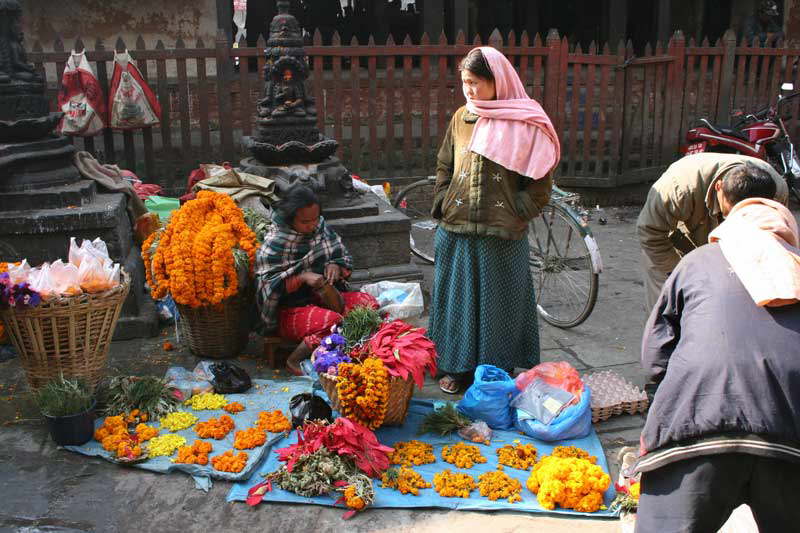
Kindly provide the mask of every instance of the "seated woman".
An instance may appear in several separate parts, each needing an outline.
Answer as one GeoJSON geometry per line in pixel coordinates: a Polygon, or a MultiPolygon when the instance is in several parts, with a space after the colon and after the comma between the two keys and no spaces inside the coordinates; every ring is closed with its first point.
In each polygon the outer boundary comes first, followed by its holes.
{"type": "MultiPolygon", "coordinates": [[[[330,328],[342,320],[343,315],[324,307],[319,291],[329,285],[344,291],[352,269],[352,259],[339,236],[328,226],[320,215],[319,199],[311,189],[302,185],[294,185],[276,207],[273,224],[256,256],[257,301],[261,322],[261,334],[274,335],[299,343],[287,360],[287,370],[294,375],[304,375],[299,365],[303,359],[307,358],[330,328]]],[[[378,309],[378,304],[374,297],[361,292],[341,292],[345,313],[356,306],[368,306],[378,309]]]]}

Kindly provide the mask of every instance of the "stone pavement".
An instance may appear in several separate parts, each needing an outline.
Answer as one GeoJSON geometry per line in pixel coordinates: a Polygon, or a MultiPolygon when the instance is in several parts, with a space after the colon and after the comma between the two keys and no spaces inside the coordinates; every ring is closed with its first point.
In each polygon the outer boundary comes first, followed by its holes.
{"type": "MultiPolygon", "coordinates": [[[[229,484],[218,481],[208,494],[195,489],[192,479],[182,474],[162,475],[125,469],[96,458],[90,458],[57,449],[52,443],[26,388],[24,375],[16,358],[0,365],[0,532],[11,531],[178,531],[182,533],[213,531],[404,531],[427,532],[486,527],[495,532],[535,529],[551,532],[619,532],[619,522],[606,519],[576,519],[508,512],[496,513],[461,512],[430,509],[419,510],[373,509],[342,523],[340,508],[265,503],[256,508],[224,502],[229,484]]],[[[605,264],[596,308],[586,323],[572,330],[562,330],[541,324],[542,361],[566,360],[582,371],[612,369],[642,386],[643,378],[638,363],[640,337],[644,322],[642,285],[638,268],[638,249],[634,227],[637,208],[607,208],[608,224],[603,226],[591,221],[605,264]]],[[[186,351],[163,352],[161,342],[175,337],[168,329],[158,338],[115,342],[110,353],[111,374],[163,374],[167,367],[178,364],[192,369],[197,360],[186,351]]],[[[620,447],[637,444],[643,417],[625,415],[596,425],[615,480],[618,468],[615,458],[620,447]]],[[[238,361],[256,377],[286,377],[269,369],[258,355],[261,347],[255,339],[238,361]]],[[[444,397],[431,379],[419,396],[444,397]]],[[[426,283],[430,283],[431,267],[426,267],[426,283]]]]}

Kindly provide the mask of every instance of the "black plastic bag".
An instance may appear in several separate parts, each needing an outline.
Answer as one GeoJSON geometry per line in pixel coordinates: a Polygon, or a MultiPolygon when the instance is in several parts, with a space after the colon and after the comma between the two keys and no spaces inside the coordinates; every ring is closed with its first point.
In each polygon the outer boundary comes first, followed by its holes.
{"type": "Polygon", "coordinates": [[[245,370],[237,365],[227,362],[218,362],[209,366],[214,377],[211,381],[215,392],[219,394],[242,393],[247,391],[252,385],[251,378],[245,370]]]}
{"type": "Polygon", "coordinates": [[[329,404],[322,398],[312,393],[302,393],[292,397],[289,404],[290,412],[292,416],[292,424],[293,428],[301,426],[307,421],[312,420],[324,420],[328,422],[333,422],[332,410],[329,404]]]}

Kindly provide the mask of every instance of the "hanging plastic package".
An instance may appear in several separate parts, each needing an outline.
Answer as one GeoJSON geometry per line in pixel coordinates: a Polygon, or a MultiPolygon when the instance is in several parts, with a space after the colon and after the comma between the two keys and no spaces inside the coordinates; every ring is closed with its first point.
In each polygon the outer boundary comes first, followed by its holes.
{"type": "Polygon", "coordinates": [[[491,365],[479,365],[475,371],[474,381],[457,405],[458,410],[467,416],[475,420],[483,420],[493,429],[503,430],[512,428],[514,424],[514,410],[509,403],[518,393],[514,380],[503,370],[491,365]]]}
{"type": "Polygon", "coordinates": [[[74,136],[93,136],[102,131],[105,125],[106,104],[100,84],[84,52],[77,53],[73,50],[70,55],[62,77],[61,86],[58,96],[58,104],[60,109],[64,114],[58,126],[59,133],[74,136]]]}
{"type": "Polygon", "coordinates": [[[329,404],[322,398],[312,393],[302,393],[292,397],[289,403],[289,407],[292,418],[292,427],[296,428],[303,425],[306,421],[321,420],[333,422],[332,410],[329,404]]]}
{"type": "Polygon", "coordinates": [[[537,420],[530,414],[520,409],[516,410],[516,428],[531,437],[547,442],[581,438],[585,437],[590,433],[592,424],[591,401],[591,395],[589,387],[584,387],[578,403],[570,405],[563,409],[558,416],[547,425],[537,420]]]}
{"type": "Polygon", "coordinates": [[[114,129],[121,130],[127,130],[147,127],[160,124],[161,107],[155,94],[144,79],[127,50],[123,52],[114,52],[114,68],[110,85],[109,104],[109,126],[114,129]]]}

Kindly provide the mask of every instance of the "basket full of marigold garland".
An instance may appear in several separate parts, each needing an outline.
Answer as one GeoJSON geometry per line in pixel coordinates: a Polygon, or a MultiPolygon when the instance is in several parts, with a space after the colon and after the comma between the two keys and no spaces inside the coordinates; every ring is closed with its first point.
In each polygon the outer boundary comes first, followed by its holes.
{"type": "MultiPolygon", "coordinates": [[[[422,390],[426,369],[432,377],[436,374],[436,352],[434,343],[425,336],[426,331],[421,328],[416,328],[400,320],[380,324],[378,330],[364,342],[351,348],[341,355],[327,358],[328,354],[315,352],[315,368],[319,373],[321,386],[330,398],[332,407],[348,418],[373,430],[384,425],[402,425],[405,420],[415,384],[422,390]]],[[[338,335],[334,334],[323,341],[323,348],[330,353],[331,344],[336,345],[338,335]]]]}
{"type": "Polygon", "coordinates": [[[257,246],[256,235],[245,222],[243,212],[228,195],[207,191],[201,191],[172,215],[166,228],[151,235],[142,246],[142,254],[146,269],[147,279],[153,298],[160,299],[169,294],[175,301],[181,316],[181,328],[192,352],[201,357],[220,358],[236,356],[248,342],[247,316],[253,297],[252,277],[257,246]]]}

